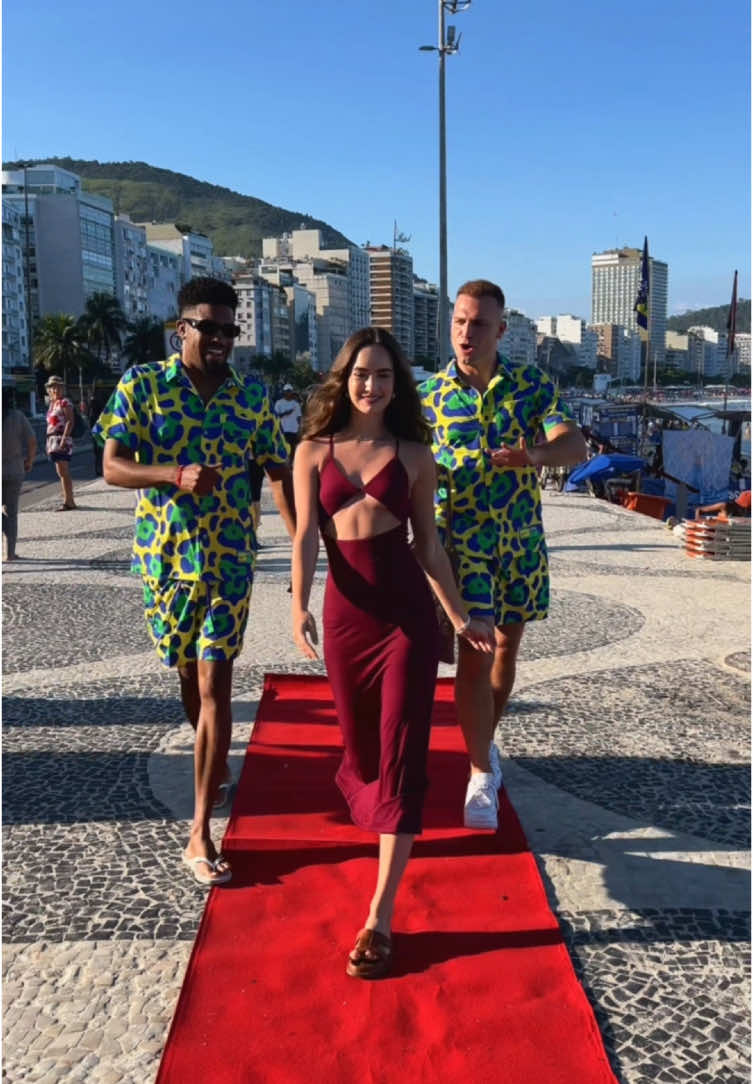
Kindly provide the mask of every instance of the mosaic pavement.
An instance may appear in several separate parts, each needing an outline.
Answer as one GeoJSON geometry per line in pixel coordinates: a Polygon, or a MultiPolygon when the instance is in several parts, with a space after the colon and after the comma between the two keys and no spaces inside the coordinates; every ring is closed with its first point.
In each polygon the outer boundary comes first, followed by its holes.
{"type": "MultiPolygon", "coordinates": [[[[748,908],[750,667],[747,565],[690,562],[657,522],[576,496],[544,495],[554,581],[550,620],[532,625],[523,640],[516,693],[497,734],[511,797],[522,819],[578,973],[591,999],[616,1077],[623,1084],[740,1084],[749,1079],[749,912],[748,908]]],[[[141,611],[139,584],[128,576],[130,496],[96,482],[81,490],[82,513],[62,519],[47,515],[49,501],[21,514],[19,549],[28,559],[3,569],[4,1080],[142,1083],[153,1079],[206,896],[178,867],[191,807],[191,732],[183,719],[174,679],[152,657],[141,611]]],[[[286,627],[289,548],[265,492],[262,540],[249,632],[234,684],[237,723],[231,761],[238,768],[266,670],[321,672],[321,664],[298,661],[286,627]]],[[[311,606],[320,606],[324,571],[319,568],[311,606]]]]}

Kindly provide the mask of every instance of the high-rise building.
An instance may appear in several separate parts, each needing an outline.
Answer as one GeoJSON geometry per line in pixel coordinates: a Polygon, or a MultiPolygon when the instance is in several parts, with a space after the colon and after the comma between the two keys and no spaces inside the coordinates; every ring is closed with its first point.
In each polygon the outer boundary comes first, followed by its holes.
{"type": "Polygon", "coordinates": [[[10,203],[3,199],[2,210],[2,369],[3,385],[15,383],[11,370],[22,368],[31,370],[30,344],[26,308],[26,286],[24,274],[24,234],[23,215],[10,203]]]}
{"type": "Polygon", "coordinates": [[[113,225],[116,295],[126,318],[130,321],[142,318],[149,314],[149,254],[144,227],[135,225],[127,215],[118,215],[115,219],[113,225]]]}
{"type": "Polygon", "coordinates": [[[641,371],[641,341],[638,333],[630,331],[618,324],[606,323],[592,326],[598,337],[597,355],[604,363],[607,371],[615,381],[632,384],[640,381],[641,371]]]}
{"type": "Polygon", "coordinates": [[[413,289],[414,305],[414,352],[412,360],[432,371],[436,369],[439,359],[438,320],[439,299],[437,286],[422,280],[414,279],[413,289]]]}
{"type": "Polygon", "coordinates": [[[414,358],[415,344],[413,277],[413,258],[404,250],[383,245],[367,247],[370,264],[370,302],[372,323],[391,332],[410,361],[414,358]]]}
{"type": "Polygon", "coordinates": [[[736,333],[735,338],[735,352],[737,360],[736,372],[745,370],[750,376],[751,362],[751,337],[750,333],[736,333]]]}
{"type": "Polygon", "coordinates": [[[116,293],[113,225],[114,215],[111,200],[83,190],[79,176],[58,166],[45,164],[2,172],[3,201],[11,204],[22,216],[25,269],[27,275],[31,325],[42,316],[58,311],[77,317],[83,313],[86,300],[96,292],[116,293]]]}
{"type": "Polygon", "coordinates": [[[213,243],[209,237],[196,231],[188,230],[174,223],[134,223],[145,230],[148,244],[176,254],[182,261],[181,274],[183,283],[197,276],[206,276],[223,277],[230,281],[230,273],[223,263],[214,257],[213,243]]]}
{"type": "Polygon", "coordinates": [[[667,367],[685,372],[689,372],[688,334],[667,329],[665,336],[665,360],[667,367]]]}
{"type": "MultiPolygon", "coordinates": [[[[633,332],[638,331],[634,307],[641,280],[642,249],[626,248],[592,254],[592,301],[591,324],[617,324],[633,332]]],[[[650,256],[648,371],[652,371],[654,366],[663,367],[665,360],[665,338],[667,311],[668,267],[666,263],[650,256]]]]}
{"type": "Polygon", "coordinates": [[[537,357],[537,332],[535,323],[518,310],[505,310],[506,329],[500,344],[500,353],[516,364],[535,365],[537,357]]]}
{"type": "Polygon", "coordinates": [[[536,322],[537,333],[546,337],[557,337],[561,342],[572,344],[575,354],[576,364],[595,371],[597,363],[597,353],[599,337],[595,329],[587,327],[586,322],[582,318],[566,314],[562,314],[555,316],[540,317],[536,322]]]}

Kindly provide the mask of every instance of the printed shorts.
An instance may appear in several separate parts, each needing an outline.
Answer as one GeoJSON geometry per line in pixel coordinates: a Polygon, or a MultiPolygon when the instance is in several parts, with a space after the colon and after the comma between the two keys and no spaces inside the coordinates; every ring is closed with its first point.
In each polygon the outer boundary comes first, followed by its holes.
{"type": "Polygon", "coordinates": [[[144,611],[148,629],[160,660],[168,667],[181,666],[198,660],[219,661],[231,660],[240,652],[248,617],[252,583],[251,571],[241,584],[234,582],[231,590],[223,583],[174,579],[162,582],[143,578],[144,611]]]}
{"type": "Polygon", "coordinates": [[[549,577],[546,545],[542,535],[536,531],[529,536],[518,539],[520,547],[517,553],[507,552],[498,556],[479,555],[460,552],[456,553],[456,569],[459,591],[471,615],[479,617],[493,617],[495,627],[547,618],[549,603],[549,577]]]}

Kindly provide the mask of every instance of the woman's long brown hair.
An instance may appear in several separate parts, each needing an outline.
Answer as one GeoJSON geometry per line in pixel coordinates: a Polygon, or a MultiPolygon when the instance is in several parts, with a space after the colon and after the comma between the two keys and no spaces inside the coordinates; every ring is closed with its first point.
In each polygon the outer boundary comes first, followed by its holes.
{"type": "Polygon", "coordinates": [[[427,444],[431,442],[431,427],[422,414],[421,402],[410,367],[398,342],[387,330],[377,327],[366,327],[353,333],[340,350],[322,384],[314,390],[307,405],[302,426],[301,439],[308,439],[335,434],[344,429],[350,419],[351,405],[348,393],[347,383],[358,353],[365,347],[379,344],[390,354],[394,375],[394,397],[386,409],[384,418],[386,427],[397,438],[427,444]]]}

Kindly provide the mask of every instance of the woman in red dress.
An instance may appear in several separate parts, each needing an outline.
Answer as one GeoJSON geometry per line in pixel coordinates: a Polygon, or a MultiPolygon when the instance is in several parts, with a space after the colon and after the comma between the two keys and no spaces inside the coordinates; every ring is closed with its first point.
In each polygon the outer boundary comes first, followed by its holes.
{"type": "Polygon", "coordinates": [[[349,806],[354,824],[379,834],[378,880],[364,926],[348,959],[347,974],[374,979],[388,972],[391,961],[391,927],[396,894],[415,836],[421,829],[430,723],[438,661],[438,628],[428,580],[459,634],[480,650],[492,651],[492,638],[487,623],[470,619],[456,588],[450,566],[436,532],[433,509],[435,466],[429,445],[430,435],[410,369],[396,340],[382,328],[365,328],[350,336],[308,406],[294,464],[297,530],[292,553],[293,637],[306,658],[316,658],[317,628],[308,606],[321,532],[330,562],[323,609],[324,657],[343,736],[344,754],[336,780],[349,806]],[[407,523],[411,525],[413,542],[408,544],[407,523]]]}

